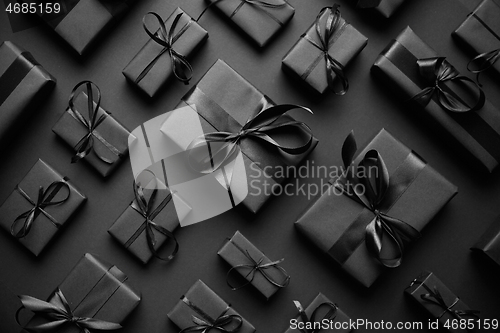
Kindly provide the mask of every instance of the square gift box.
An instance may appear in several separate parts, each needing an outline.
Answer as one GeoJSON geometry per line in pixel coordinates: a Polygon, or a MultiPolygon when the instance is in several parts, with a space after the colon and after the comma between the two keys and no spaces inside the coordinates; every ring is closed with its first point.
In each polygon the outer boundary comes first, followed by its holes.
{"type": "Polygon", "coordinates": [[[357,8],[372,9],[384,17],[388,18],[393,15],[393,13],[407,0],[357,0],[357,8]]]}
{"type": "MultiPolygon", "coordinates": [[[[277,261],[273,264],[269,266],[265,266],[251,274],[248,274],[256,267],[260,267],[260,265],[268,265],[273,262],[238,231],[221,247],[217,254],[230,265],[234,274],[240,274],[242,279],[248,282],[235,287],[231,282],[232,289],[239,289],[249,284],[253,285],[262,295],[268,299],[281,288],[288,285],[290,278],[288,274],[279,265],[282,260],[277,261]]],[[[227,281],[229,285],[230,277],[228,271],[227,281]]]]}
{"type": "Polygon", "coordinates": [[[329,88],[339,94],[347,92],[348,87],[347,78],[339,77],[334,70],[328,68],[328,64],[339,71],[343,72],[345,66],[362,51],[367,44],[368,39],[342,17],[337,6],[332,7],[326,7],[322,9],[315,21],[283,58],[282,63],[283,67],[294,73],[314,89],[322,94],[329,88]],[[328,63],[323,50],[328,50],[329,59],[328,63]],[[317,32],[319,26],[321,35],[319,36],[317,32]],[[342,87],[342,89],[335,88],[337,86],[342,87]],[[331,76],[331,83],[328,77],[331,76]]]}
{"type": "Polygon", "coordinates": [[[480,87],[475,84],[470,78],[462,76],[445,60],[415,34],[410,27],[406,27],[382,52],[372,67],[373,73],[383,79],[389,89],[393,89],[397,95],[407,101],[408,105],[426,116],[424,120],[437,123],[442,129],[443,133],[450,135],[490,172],[496,168],[500,160],[500,111],[486,99],[481,107],[480,87]],[[451,74],[447,76],[441,75],[439,80],[433,76],[445,70],[451,74]],[[435,71],[431,71],[430,65],[436,66],[435,71]],[[450,98],[454,98],[453,102],[448,102],[450,98]],[[448,95],[444,95],[441,91],[445,91],[448,95]]]}
{"type": "MultiPolygon", "coordinates": [[[[476,56],[483,54],[489,54],[484,58],[492,57],[496,57],[491,67],[496,73],[500,75],[500,61],[497,60],[500,58],[500,0],[483,0],[478,6],[452,34],[453,37],[467,47],[476,56]]],[[[471,70],[474,67],[470,66],[471,70]]]]}
{"type": "Polygon", "coordinates": [[[255,332],[255,328],[228,304],[222,299],[204,283],[199,279],[181,298],[181,299],[167,315],[170,320],[182,330],[192,327],[208,327],[226,321],[225,318],[229,317],[223,326],[229,331],[241,325],[237,332],[240,333],[251,333],[255,332]]]}
{"type": "MultiPolygon", "coordinates": [[[[147,42],[124,69],[123,74],[127,79],[150,97],[153,97],[165,83],[175,76],[172,57],[179,55],[183,57],[188,57],[194,53],[202,43],[206,41],[208,37],[207,31],[181,9],[177,8],[164,22],[167,33],[167,39],[172,38],[171,46],[175,52],[170,53],[165,51],[165,46],[161,45],[154,40],[149,38],[147,42]],[[170,30],[176,19],[181,14],[175,26],[172,35],[170,30]]],[[[185,82],[186,85],[191,77],[187,77],[185,82]]],[[[177,63],[175,68],[180,68],[181,64],[177,63]]],[[[161,31],[157,30],[156,35],[158,37],[161,31]]]]}
{"type": "Polygon", "coordinates": [[[64,177],[45,162],[39,159],[16,187],[10,195],[0,207],[0,226],[14,236],[29,250],[37,256],[48,244],[68,221],[75,212],[87,199],[68,178],[64,177]]]}
{"type": "MultiPolygon", "coordinates": [[[[63,0],[55,2],[61,5],[59,12],[54,5],[52,12],[44,11],[37,11],[37,15],[44,21],[58,34],[80,55],[84,54],[98,38],[102,35],[120,18],[124,15],[135,0],[122,0],[118,1],[110,0],[63,0]]],[[[36,3],[38,6],[45,3],[45,1],[18,0],[22,3],[36,3]]]]}
{"type": "MultiPolygon", "coordinates": [[[[46,301],[63,310],[68,311],[61,299],[61,295],[65,298],[72,316],[81,319],[90,318],[116,324],[121,324],[141,301],[141,295],[130,286],[127,276],[120,269],[97,256],[86,253],[46,301]]],[[[83,324],[77,325],[67,319],[55,327],[58,333],[81,333],[83,324]]],[[[24,328],[32,328],[49,323],[48,317],[41,314],[35,314],[24,328]]],[[[56,321],[62,317],[56,317],[56,321]]]]}
{"type": "Polygon", "coordinates": [[[263,47],[268,44],[271,39],[291,20],[295,12],[294,8],[285,0],[247,1],[239,0],[206,0],[211,6],[212,2],[215,7],[232,21],[256,43],[259,47],[263,47]]]}
{"type": "MultiPolygon", "coordinates": [[[[96,120],[97,126],[94,126],[90,136],[92,148],[89,154],[82,158],[87,162],[102,176],[106,177],[112,173],[118,166],[122,160],[126,158],[128,154],[128,143],[130,132],[109,113],[99,106],[96,117],[91,117],[88,107],[88,92],[80,91],[74,99],[74,111],[69,106],[52,129],[53,132],[76,151],[79,144],[89,136],[90,131],[87,125],[92,125],[93,120],[96,120]],[[85,119],[86,124],[83,123],[79,116],[85,119]],[[98,121],[102,116],[104,120],[98,121]]],[[[93,110],[97,104],[93,100],[93,110]]]]}
{"type": "Polygon", "coordinates": [[[33,112],[40,102],[45,98],[55,85],[56,79],[41,66],[28,51],[9,41],[5,41],[0,46],[0,144],[3,146],[8,139],[22,122],[33,112]]]}
{"type": "Polygon", "coordinates": [[[472,310],[434,274],[431,272],[422,272],[405,290],[405,294],[409,295],[414,300],[430,314],[433,318],[438,319],[441,326],[445,325],[449,326],[448,331],[453,333],[464,332],[476,332],[475,327],[477,327],[476,319],[479,319],[478,315],[479,311],[472,310]],[[462,322],[473,324],[474,328],[460,328],[459,324],[457,328],[454,328],[454,322],[458,324],[462,322]]]}
{"type": "MultiPolygon", "coordinates": [[[[316,200],[298,219],[295,224],[299,231],[330,256],[349,274],[366,287],[371,286],[387,266],[396,267],[400,262],[395,265],[396,260],[387,260],[382,258],[401,258],[404,244],[393,242],[385,230],[382,236],[382,251],[377,258],[371,248],[374,224],[382,223],[387,226],[402,239],[407,238],[408,229],[413,230],[413,234],[422,230],[457,192],[457,188],[430,166],[415,153],[383,129],[354,157],[354,165],[358,165],[361,161],[366,160],[365,154],[377,152],[387,168],[388,184],[386,192],[379,188],[376,193],[384,193],[381,198],[363,197],[363,201],[374,203],[369,210],[366,205],[344,192],[339,191],[335,180],[331,180],[329,189],[316,200]],[[397,231],[405,231],[404,235],[397,231]]],[[[384,175],[383,168],[371,169],[371,167],[366,170],[347,169],[338,180],[344,180],[345,172],[380,177],[384,175]]],[[[368,196],[372,193],[364,187],[355,189],[368,196]]],[[[372,180],[380,185],[380,180],[372,180]]]]}
{"type": "MultiPolygon", "coordinates": [[[[290,327],[284,333],[303,332],[303,330],[299,329],[302,325],[307,329],[308,325],[312,327],[311,329],[315,329],[313,325],[322,325],[326,319],[329,327],[328,329],[323,328],[318,331],[322,333],[347,333],[352,331],[349,324],[351,320],[337,305],[332,302],[323,294],[319,293],[309,305],[303,310],[309,321],[304,323],[302,316],[299,314],[295,320],[295,326],[298,328],[290,327]],[[312,317],[314,312],[315,316],[312,317]]],[[[301,303],[294,301],[295,305],[302,307],[301,303]]]]}
{"type": "Polygon", "coordinates": [[[500,217],[498,217],[478,240],[471,249],[472,250],[483,254],[490,258],[498,265],[500,265],[500,217]]]}

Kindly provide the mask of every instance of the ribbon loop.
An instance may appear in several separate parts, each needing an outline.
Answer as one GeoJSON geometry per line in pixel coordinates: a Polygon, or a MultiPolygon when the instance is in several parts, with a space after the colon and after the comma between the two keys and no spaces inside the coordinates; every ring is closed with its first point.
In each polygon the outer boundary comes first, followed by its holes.
{"type": "Polygon", "coordinates": [[[472,73],[476,74],[476,80],[480,87],[479,79],[479,75],[493,66],[500,57],[500,48],[487,52],[478,54],[477,56],[470,60],[467,65],[467,69],[472,73]]]}
{"type": "Polygon", "coordinates": [[[413,96],[410,100],[414,100],[423,105],[427,105],[434,96],[436,96],[436,102],[443,108],[451,112],[465,112],[476,111],[482,108],[485,102],[485,94],[478,84],[471,79],[462,75],[450,64],[446,61],[444,57],[433,57],[435,58],[418,59],[417,63],[421,76],[432,85],[425,88],[420,92],[413,96]],[[456,94],[452,93],[450,89],[444,85],[447,81],[465,84],[468,84],[477,91],[474,102],[472,107],[469,106],[459,98],[456,94]]]}
{"type": "Polygon", "coordinates": [[[304,333],[319,333],[322,329],[315,329],[314,322],[321,322],[326,319],[330,320],[334,320],[336,317],[338,306],[331,302],[324,302],[318,305],[314,310],[310,318],[306,314],[304,309],[300,302],[294,300],[293,302],[297,309],[299,314],[299,318],[301,319],[304,324],[308,324],[308,322],[313,329],[308,329],[306,328],[308,325],[304,325],[304,328],[300,330],[304,333]],[[323,308],[327,308],[328,312],[324,315],[322,319],[317,318],[319,311],[323,308]]]}
{"type": "Polygon", "coordinates": [[[227,313],[230,308],[229,306],[220,314],[218,318],[214,319],[209,316],[203,311],[195,305],[188,299],[184,295],[181,300],[191,308],[198,313],[200,317],[193,315],[192,320],[195,325],[183,329],[178,333],[192,333],[190,332],[208,333],[213,330],[224,333],[234,333],[238,332],[241,328],[243,324],[243,318],[239,315],[234,314],[229,316],[227,313]]]}

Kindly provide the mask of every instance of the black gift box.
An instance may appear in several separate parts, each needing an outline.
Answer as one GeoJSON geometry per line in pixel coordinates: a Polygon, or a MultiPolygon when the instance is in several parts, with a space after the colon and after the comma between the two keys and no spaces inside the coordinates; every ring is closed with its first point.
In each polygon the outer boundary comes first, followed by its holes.
{"type": "Polygon", "coordinates": [[[226,16],[232,21],[243,31],[260,47],[264,47],[291,19],[295,12],[294,8],[285,0],[266,0],[265,2],[276,6],[275,7],[264,5],[257,1],[251,2],[240,0],[205,0],[216,7],[226,16]]]}
{"type": "MultiPolygon", "coordinates": [[[[408,148],[394,138],[386,130],[381,130],[359,153],[354,161],[356,166],[369,150],[376,150],[384,160],[389,176],[389,187],[380,205],[380,211],[393,218],[399,219],[420,232],[457,192],[457,188],[408,148]]],[[[336,189],[332,180],[332,186],[309,207],[295,223],[298,230],[341,265],[343,269],[366,287],[371,286],[386,267],[371,255],[365,242],[367,225],[374,219],[375,214],[362,205],[336,189]]],[[[390,237],[383,237],[382,243],[384,249],[388,249],[383,257],[390,257],[395,254],[390,251],[396,247],[390,241],[390,237]]]]}
{"type": "MultiPolygon", "coordinates": [[[[20,215],[33,209],[39,198],[40,186],[47,192],[46,198],[48,202],[55,202],[63,200],[67,197],[65,201],[55,205],[48,205],[42,208],[43,211],[34,212],[35,217],[29,230],[24,237],[18,238],[19,242],[29,249],[33,254],[38,255],[53,238],[62,226],[66,224],[77,209],[86,201],[86,197],[68,179],[64,177],[42,160],[38,160],[26,175],[19,183],[16,188],[0,207],[0,224],[10,235],[12,225],[20,215]],[[63,181],[67,186],[55,185],[50,189],[51,183],[63,181]]],[[[21,217],[16,223],[15,232],[18,231],[25,222],[27,217],[21,217]]]]}
{"type": "MultiPolygon", "coordinates": [[[[272,262],[266,255],[257,248],[238,231],[221,247],[217,254],[222,258],[237,272],[268,299],[281,288],[271,282],[272,281],[277,284],[282,286],[286,286],[289,280],[289,276],[275,265],[264,268],[260,271],[249,274],[251,270],[255,267],[256,263],[261,263],[263,266],[272,262]],[[266,274],[267,278],[263,275],[266,274]]],[[[228,275],[228,282],[230,277],[228,275]]],[[[235,286],[234,288],[240,289],[235,286]]]]}
{"type": "Polygon", "coordinates": [[[216,321],[225,315],[233,316],[227,325],[223,325],[229,330],[236,328],[241,321],[241,326],[237,332],[240,333],[251,333],[255,332],[255,328],[247,320],[243,318],[228,304],[222,299],[204,283],[199,279],[185,294],[181,299],[168,314],[168,318],[181,329],[200,325],[200,320],[210,324],[216,321]]]}
{"type": "MultiPolygon", "coordinates": [[[[327,90],[329,85],[327,78],[328,73],[326,60],[322,48],[322,42],[316,31],[316,26],[318,23],[323,39],[326,33],[325,29],[329,15],[334,8],[324,8],[318,22],[314,22],[284,57],[282,61],[283,66],[290,70],[321,94],[327,90]]],[[[343,67],[347,66],[349,62],[363,50],[367,43],[368,39],[356,29],[341,17],[338,26],[328,40],[328,54],[343,67]]],[[[338,80],[337,76],[334,72],[333,76],[338,80]]]]}
{"type": "MultiPolygon", "coordinates": [[[[146,232],[146,219],[142,214],[136,199],[131,203],[109,229],[108,232],[110,234],[123,245],[140,260],[145,264],[154,256],[149,247],[146,232]]],[[[155,203],[151,211],[153,211],[160,206],[164,206],[152,220],[153,223],[166,229],[170,232],[173,232],[179,224],[178,218],[172,198],[172,195],[168,189],[161,189],[156,191],[155,203]]],[[[154,246],[155,250],[159,250],[162,245],[167,242],[168,237],[154,228],[151,228],[156,242],[154,246]]],[[[150,189],[143,189],[146,200],[150,200],[154,190],[150,189]]]]}
{"type": "MultiPolygon", "coordinates": [[[[353,331],[349,328],[351,319],[335,304],[330,301],[326,296],[321,293],[319,293],[309,305],[303,310],[311,322],[311,326],[315,323],[321,323],[325,319],[328,321],[329,329],[321,329],[317,332],[324,333],[347,333],[353,331]],[[331,311],[332,307],[326,304],[330,304],[334,306],[335,310],[329,317],[328,314],[331,311]],[[310,318],[316,310],[315,318],[310,318]],[[338,329],[334,328],[337,323],[338,329]]],[[[284,333],[303,332],[303,330],[290,327],[284,333]]],[[[297,316],[296,321],[296,326],[299,327],[303,322],[301,316],[297,316]]]]}
{"type": "Polygon", "coordinates": [[[403,4],[405,0],[356,0],[358,8],[367,8],[372,9],[384,17],[388,18],[393,15],[394,12],[403,4]]]}
{"type": "Polygon", "coordinates": [[[5,41],[0,46],[0,144],[4,145],[6,141],[17,127],[35,108],[48,94],[55,85],[56,79],[45,70],[33,57],[29,52],[9,41],[5,41]]]}
{"type": "MultiPolygon", "coordinates": [[[[162,86],[173,77],[175,77],[169,52],[165,52],[158,58],[164,47],[150,38],[148,41],[124,69],[122,73],[127,79],[150,97],[154,96],[162,86]]],[[[208,38],[208,32],[181,9],[177,8],[164,22],[168,33],[176,17],[180,14],[182,15],[176,25],[173,35],[173,40],[172,47],[176,52],[185,57],[188,57],[195,52],[200,45],[208,38]]]]}
{"type": "MultiPolygon", "coordinates": [[[[137,292],[129,285],[128,278],[121,270],[98,257],[87,253],[83,257],[70,272],[58,287],[66,299],[74,316],[79,317],[92,318],[118,324],[122,323],[141,301],[140,293],[137,292]]],[[[81,333],[82,329],[69,321],[62,326],[58,327],[57,333],[81,333]]],[[[28,322],[27,327],[48,323],[46,317],[41,315],[36,315],[28,322]]],[[[48,302],[58,306],[58,302],[53,292],[48,299],[48,302]]]]}
{"type": "MultiPolygon", "coordinates": [[[[122,125],[109,113],[99,106],[97,116],[106,115],[104,120],[95,128],[93,138],[93,151],[83,158],[103,177],[108,176],[128,154],[128,141],[130,132],[122,125]],[[97,156],[96,152],[101,156],[112,162],[107,164],[97,156]]],[[[76,146],[89,132],[87,128],[79,121],[69,107],[62,115],[51,130],[76,151],[76,146]]],[[[76,97],[74,101],[74,108],[88,121],[90,121],[87,102],[88,98],[86,93],[82,91],[76,97]]],[[[95,100],[93,105],[96,106],[95,100]]]]}
{"type": "Polygon", "coordinates": [[[458,332],[475,332],[475,327],[477,327],[476,319],[478,319],[477,314],[461,314],[462,311],[466,312],[473,311],[474,313],[479,312],[472,310],[443,283],[436,275],[431,272],[424,272],[419,276],[405,289],[405,293],[410,296],[434,318],[438,319],[441,326],[445,325],[449,326],[448,331],[453,333],[458,332]],[[470,327],[469,329],[460,329],[460,322],[465,320],[470,327]],[[452,327],[458,324],[456,330],[452,327]]]}
{"type": "MultiPolygon", "coordinates": [[[[111,27],[117,19],[124,15],[131,5],[134,0],[122,0],[118,1],[110,0],[62,0],[55,2],[60,4],[61,9],[57,14],[54,10],[50,13],[42,11],[37,11],[37,14],[79,54],[81,55],[87,51],[95,41],[111,27]]],[[[21,3],[32,3],[43,4],[46,2],[38,0],[36,1],[20,0],[21,3]]]]}
{"type": "MultiPolygon", "coordinates": [[[[372,67],[373,72],[386,81],[388,87],[393,89],[413,107],[414,103],[421,113],[427,114],[426,120],[437,122],[445,132],[449,133],[457,141],[491,172],[496,168],[500,159],[500,111],[487,100],[481,110],[465,112],[452,112],[442,107],[434,97],[424,106],[418,102],[409,100],[433,84],[422,78],[417,61],[425,59],[438,57],[437,53],[414,33],[411,28],[407,26],[385,49],[379,56],[372,67]]],[[[466,96],[469,92],[460,83],[446,82],[442,84],[453,92],[456,87],[458,96],[466,96]]]]}
{"type": "MultiPolygon", "coordinates": [[[[216,131],[223,131],[234,132],[236,126],[240,128],[252,117],[261,111],[262,107],[274,106],[276,104],[266,96],[223,61],[219,59],[200,80],[182,99],[175,109],[188,106],[197,112],[204,133],[210,133],[216,131]]],[[[256,213],[271,196],[271,191],[266,190],[286,181],[287,173],[282,171],[287,167],[299,165],[317,145],[318,141],[314,136],[310,147],[306,152],[298,155],[293,155],[281,152],[267,144],[250,137],[242,140],[240,145],[248,183],[252,182],[247,195],[242,202],[247,208],[256,213]]],[[[294,136],[285,135],[284,131],[276,130],[275,134],[279,133],[282,144],[286,146],[296,146],[306,132],[298,128],[294,136]]],[[[281,119],[291,121],[292,117],[285,115],[281,119]]]]}
{"type": "MultiPolygon", "coordinates": [[[[496,0],[485,0],[478,5],[478,6],[452,34],[452,36],[469,48],[476,56],[483,53],[487,53],[496,50],[500,53],[500,1],[496,0]]],[[[500,61],[497,60],[491,67],[500,75],[500,61]]]]}
{"type": "Polygon", "coordinates": [[[497,218],[486,231],[478,240],[471,250],[476,251],[482,253],[493,260],[496,264],[500,265],[500,218],[497,218]]]}

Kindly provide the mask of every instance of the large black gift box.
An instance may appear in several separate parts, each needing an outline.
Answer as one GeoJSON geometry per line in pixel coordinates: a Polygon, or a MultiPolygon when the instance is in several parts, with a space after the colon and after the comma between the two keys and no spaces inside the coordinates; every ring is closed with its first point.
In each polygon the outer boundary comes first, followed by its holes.
{"type": "Polygon", "coordinates": [[[29,52],[9,41],[5,41],[0,46],[0,145],[4,146],[8,138],[15,137],[15,130],[19,129],[19,124],[32,112],[34,112],[39,103],[45,98],[55,85],[56,79],[43,68],[34,58],[29,52]]]}
{"type": "Polygon", "coordinates": [[[0,207],[0,225],[10,234],[19,235],[18,241],[37,256],[45,248],[58,232],[70,219],[75,212],[87,199],[75,186],[70,180],[60,174],[45,162],[39,159],[0,207]],[[28,226],[31,217],[33,217],[31,224],[28,226]],[[27,227],[23,233],[22,227],[27,227]],[[32,212],[32,216],[28,213],[32,212]]]}

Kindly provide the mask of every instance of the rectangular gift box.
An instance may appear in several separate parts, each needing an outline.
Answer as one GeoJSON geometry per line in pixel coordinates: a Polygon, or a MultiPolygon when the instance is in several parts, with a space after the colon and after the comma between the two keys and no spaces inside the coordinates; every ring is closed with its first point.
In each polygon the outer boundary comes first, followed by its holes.
{"type": "Polygon", "coordinates": [[[393,15],[393,14],[406,0],[356,0],[358,8],[370,8],[372,9],[384,17],[388,18],[393,15]]]}
{"type": "MultiPolygon", "coordinates": [[[[324,54],[318,46],[322,47],[322,42],[316,31],[316,20],[282,59],[282,64],[284,67],[297,75],[315,90],[322,94],[328,89],[327,72],[327,65],[324,54]]],[[[328,54],[337,61],[344,67],[363,50],[367,43],[368,39],[353,26],[340,17],[340,22],[338,27],[329,39],[328,46],[328,54]]],[[[318,23],[323,39],[327,22],[332,9],[328,7],[320,17],[318,23]]],[[[333,75],[336,79],[336,74],[333,75]]]]}
{"type": "MultiPolygon", "coordinates": [[[[405,293],[408,295],[423,307],[433,318],[438,319],[441,326],[447,322],[451,324],[450,320],[458,320],[451,312],[446,310],[449,306],[451,311],[459,310],[466,311],[472,310],[444,284],[436,275],[431,272],[423,272],[405,289],[405,293]],[[445,305],[440,305],[433,302],[439,302],[434,296],[436,290],[438,291],[445,305]],[[425,297],[428,293],[430,297],[425,297]]],[[[454,329],[450,327],[447,331],[452,332],[475,332],[474,328],[468,329],[454,329]]],[[[462,320],[473,319],[473,320],[478,318],[476,316],[466,315],[460,315],[462,320]]]]}
{"type": "MultiPolygon", "coordinates": [[[[121,161],[127,157],[128,151],[128,138],[131,133],[109,113],[101,107],[99,107],[97,117],[98,119],[102,114],[106,114],[105,119],[93,131],[98,133],[101,139],[94,135],[93,138],[93,151],[83,158],[102,176],[105,177],[115,170],[121,161]],[[113,163],[107,163],[99,158],[96,154],[96,152],[101,156],[113,163]]],[[[88,130],[72,113],[69,106],[51,130],[76,151],[75,147],[84,136],[88,134],[88,130]]],[[[84,92],[80,92],[76,97],[74,101],[74,108],[89,122],[88,97],[84,92]]]]}
{"type": "MultiPolygon", "coordinates": [[[[485,0],[478,5],[478,6],[452,34],[453,38],[454,37],[474,53],[474,56],[496,50],[500,48],[500,0],[485,0]]],[[[500,74],[500,61],[496,61],[492,68],[498,74],[500,74]]]]}
{"type": "MultiPolygon", "coordinates": [[[[46,12],[37,11],[37,15],[43,20],[71,46],[77,53],[81,55],[87,51],[95,41],[109,29],[114,23],[118,19],[123,16],[135,0],[122,0],[118,1],[100,0],[63,0],[56,2],[60,4],[61,9],[57,14],[54,10],[50,13],[46,12]]],[[[22,3],[32,3],[43,4],[45,1],[18,0],[22,3]]]]}
{"type": "MultiPolygon", "coordinates": [[[[182,330],[191,327],[200,325],[194,321],[195,317],[199,320],[207,322],[208,321],[215,322],[221,315],[240,316],[242,324],[237,333],[254,333],[255,329],[252,324],[242,317],[227,303],[222,299],[204,283],[199,279],[181,298],[181,299],[167,315],[170,320],[182,330]]],[[[237,321],[233,319],[231,322],[224,326],[228,331],[237,326],[237,321]]]]}
{"type": "Polygon", "coordinates": [[[491,225],[486,231],[478,240],[475,244],[471,249],[471,250],[483,253],[485,255],[490,258],[498,265],[500,265],[500,216],[491,225]]]}
{"type": "MultiPolygon", "coordinates": [[[[332,320],[331,318],[326,316],[331,309],[330,307],[321,304],[328,303],[332,303],[326,296],[321,293],[319,293],[314,299],[304,310],[304,311],[309,319],[321,323],[323,319],[328,319],[329,325],[331,319],[333,322],[333,327],[330,329],[321,329],[320,332],[323,333],[347,333],[352,331],[349,327],[350,317],[345,314],[338,306],[332,320]],[[312,314],[317,310],[318,308],[315,318],[311,318],[312,314]],[[335,323],[338,323],[339,329],[335,329],[335,323]],[[341,323],[347,323],[342,325],[348,327],[343,329],[341,323]]],[[[290,327],[284,333],[304,332],[301,330],[290,327]]],[[[297,326],[304,322],[303,321],[300,315],[296,317],[297,326]]]]}
{"type": "MultiPolygon", "coordinates": [[[[377,150],[385,162],[390,179],[388,189],[381,204],[384,213],[391,217],[398,219],[421,231],[457,192],[457,188],[408,148],[383,129],[359,152],[353,164],[357,166],[359,162],[369,150],[377,150]],[[400,194],[401,187],[399,183],[407,179],[413,179],[409,184],[405,183],[406,189],[400,194]]],[[[295,224],[299,231],[312,241],[323,251],[331,256],[348,273],[366,287],[370,287],[384,270],[384,266],[370,254],[365,243],[365,228],[376,215],[363,206],[331,186],[328,191],[319,197],[298,219],[295,224]]],[[[390,237],[383,237],[383,249],[392,249],[396,247],[389,241],[390,237]]],[[[391,257],[394,253],[383,253],[384,257],[391,257]]]]}
{"type": "MultiPolygon", "coordinates": [[[[226,131],[233,132],[243,126],[247,120],[256,115],[262,108],[276,105],[272,101],[223,61],[219,59],[207,72],[197,84],[182,99],[175,109],[191,108],[193,112],[197,112],[203,134],[217,131],[226,131]]],[[[246,178],[238,177],[235,171],[230,185],[235,201],[241,202],[255,214],[271,196],[269,189],[286,181],[283,171],[287,166],[298,166],[316,146],[318,142],[314,137],[310,147],[305,153],[298,155],[291,155],[280,152],[259,140],[245,137],[240,144],[242,154],[241,167],[246,171],[246,178]],[[239,198],[237,193],[247,193],[246,197],[239,198]],[[249,190],[246,192],[240,189],[245,187],[249,190]]],[[[191,140],[185,138],[191,134],[185,127],[190,121],[183,119],[170,119],[162,129],[164,133],[185,149],[191,140]],[[184,138],[177,139],[175,129],[184,133],[184,138]]],[[[281,144],[288,146],[297,145],[301,138],[302,132],[293,132],[299,137],[282,135],[278,128],[273,134],[280,135],[281,144]]],[[[281,117],[284,121],[294,120],[291,116],[285,115],[281,117]]],[[[185,112],[187,118],[191,114],[185,112]]],[[[188,204],[192,202],[186,197],[188,204]]]]}
{"type": "MultiPolygon", "coordinates": [[[[0,207],[0,225],[10,234],[13,223],[24,213],[28,212],[35,207],[35,204],[38,200],[41,186],[45,192],[53,182],[62,181],[68,185],[68,188],[55,186],[47,192],[45,201],[54,202],[64,200],[67,196],[67,200],[59,204],[43,207],[43,212],[36,213],[35,217],[28,232],[24,237],[18,238],[19,242],[37,256],[54,237],[62,226],[66,224],[75,212],[87,199],[84,194],[77,189],[74,184],[55,170],[45,162],[39,159],[25,176],[19,183],[10,195],[0,207]]],[[[26,220],[23,216],[16,223],[15,231],[20,230],[26,220]]]]}
{"type": "MultiPolygon", "coordinates": [[[[426,120],[437,122],[445,132],[449,133],[458,143],[471,153],[473,157],[481,163],[491,172],[496,168],[500,160],[500,111],[487,100],[481,110],[466,112],[450,112],[442,107],[432,98],[425,108],[416,102],[407,101],[410,106],[418,107],[419,113],[423,111],[427,116],[426,120]]],[[[437,53],[414,33],[411,28],[407,27],[389,44],[379,56],[372,67],[372,71],[386,82],[389,88],[395,89],[403,99],[409,100],[430,85],[420,76],[417,60],[438,57],[437,53]]],[[[450,86],[453,90],[457,85],[450,86]]]]}
{"type": "Polygon", "coordinates": [[[260,47],[264,47],[291,19],[295,12],[294,8],[289,4],[287,0],[266,0],[266,2],[275,5],[274,7],[259,3],[259,1],[252,2],[240,0],[205,0],[211,4],[214,3],[215,7],[232,21],[256,43],[260,47]]]}
{"type": "MultiPolygon", "coordinates": [[[[146,231],[146,219],[140,212],[142,211],[135,198],[131,203],[109,229],[108,233],[124,246],[141,261],[145,264],[154,256],[148,245],[146,231]]],[[[152,220],[157,225],[164,228],[172,233],[177,227],[183,216],[179,216],[174,203],[174,197],[176,194],[171,192],[165,185],[161,184],[157,187],[156,196],[151,211],[155,211],[160,205],[165,205],[152,220]]],[[[151,228],[156,242],[154,247],[157,251],[168,241],[168,237],[154,228],[151,228]]],[[[152,194],[155,189],[147,188],[142,188],[144,196],[148,203],[152,200],[152,194]]],[[[175,199],[178,207],[180,198],[176,197],[175,199]]]]}
{"type": "MultiPolygon", "coordinates": [[[[175,76],[173,71],[170,53],[166,52],[155,60],[157,56],[161,53],[164,47],[148,37],[148,41],[124,69],[122,73],[127,79],[150,97],[153,97],[164,84],[175,76]],[[151,65],[153,61],[157,61],[152,66],[151,65]],[[142,75],[143,76],[139,81],[138,78],[142,75]],[[149,69],[145,74],[146,68],[149,69]]],[[[181,9],[177,8],[164,22],[168,33],[176,17],[180,14],[182,14],[175,28],[173,36],[174,36],[173,49],[184,57],[188,57],[195,52],[200,45],[208,39],[208,32],[181,9]]]]}
{"type": "MultiPolygon", "coordinates": [[[[71,310],[76,317],[83,317],[92,318],[114,323],[121,324],[138,304],[141,300],[140,294],[131,287],[128,281],[128,277],[117,267],[92,254],[86,253],[66,277],[58,287],[66,299],[70,306],[71,310]]],[[[82,329],[71,323],[65,323],[64,326],[58,327],[57,333],[81,333],[82,329]]],[[[32,326],[47,323],[47,319],[39,315],[36,315],[29,321],[27,326],[32,326]]],[[[58,304],[53,292],[46,302],[58,304]]],[[[23,333],[27,332],[23,329],[23,333]]]]}
{"type": "MultiPolygon", "coordinates": [[[[272,262],[266,255],[257,248],[238,231],[229,239],[227,241],[218,252],[218,255],[226,261],[232,267],[240,265],[251,265],[249,267],[237,269],[238,273],[258,290],[263,295],[268,299],[281,288],[273,284],[268,280],[258,271],[253,275],[253,277],[247,274],[252,268],[253,263],[251,259],[247,257],[247,253],[256,263],[262,260],[262,264],[267,264],[272,262]]],[[[265,272],[270,279],[283,286],[290,277],[278,269],[272,267],[265,269],[265,272]]]]}
{"type": "Polygon", "coordinates": [[[4,41],[0,46],[0,145],[4,145],[8,139],[22,122],[28,117],[55,86],[56,79],[43,68],[33,57],[29,52],[9,41],[4,41]]]}

